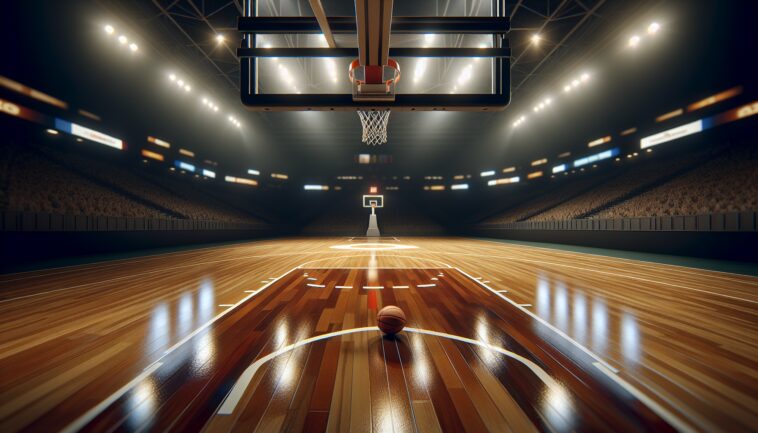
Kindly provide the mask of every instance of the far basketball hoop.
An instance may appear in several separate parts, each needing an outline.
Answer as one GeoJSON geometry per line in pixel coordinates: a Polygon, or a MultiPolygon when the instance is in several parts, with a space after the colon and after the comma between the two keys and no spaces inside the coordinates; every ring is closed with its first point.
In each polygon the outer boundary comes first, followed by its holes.
{"type": "Polygon", "coordinates": [[[368,228],[366,234],[367,237],[376,237],[380,236],[380,232],[378,227],[377,218],[375,211],[378,208],[382,208],[384,203],[383,202],[383,195],[363,195],[363,208],[371,208],[371,213],[369,217],[369,223],[368,228]]]}

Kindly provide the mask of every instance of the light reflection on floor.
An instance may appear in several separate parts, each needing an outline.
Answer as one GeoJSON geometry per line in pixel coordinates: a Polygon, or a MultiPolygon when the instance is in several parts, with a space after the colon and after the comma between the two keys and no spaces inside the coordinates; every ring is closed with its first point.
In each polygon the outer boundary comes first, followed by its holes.
{"type": "MultiPolygon", "coordinates": [[[[608,357],[617,353],[623,358],[618,360],[629,366],[639,363],[642,355],[641,336],[638,317],[633,310],[626,310],[611,314],[608,309],[606,300],[600,296],[595,296],[580,288],[567,286],[565,282],[542,273],[538,273],[536,280],[536,289],[534,310],[536,314],[584,345],[601,357],[608,357]]],[[[545,332],[545,338],[550,338],[549,334],[545,332]]]]}

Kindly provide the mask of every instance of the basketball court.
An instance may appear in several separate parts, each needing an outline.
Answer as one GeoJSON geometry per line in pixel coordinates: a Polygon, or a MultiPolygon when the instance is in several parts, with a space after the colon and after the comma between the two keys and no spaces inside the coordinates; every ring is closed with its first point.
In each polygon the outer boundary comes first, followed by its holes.
{"type": "Polygon", "coordinates": [[[356,237],[264,241],[2,276],[2,351],[2,431],[111,431],[315,431],[750,431],[754,426],[748,371],[755,366],[753,346],[756,278],[725,273],[478,240],[421,238],[388,238],[363,242],[356,237]],[[376,327],[377,310],[395,304],[407,312],[407,328],[394,337],[385,337],[376,327]],[[357,250],[339,247],[361,245],[357,250]]]}
{"type": "MultiPolygon", "coordinates": [[[[758,114],[748,83],[728,83],[731,90],[659,110],[648,124],[584,116],[585,123],[603,123],[604,133],[571,147],[500,164],[525,147],[516,132],[527,116],[491,117],[509,107],[514,87],[543,72],[542,63],[563,45],[589,46],[585,34],[569,39],[605,2],[544,4],[544,24],[518,28],[533,35],[525,58],[511,55],[511,21],[503,1],[453,2],[463,16],[448,14],[449,2],[395,2],[388,0],[265,2],[249,0],[229,2],[213,12],[201,1],[180,2],[186,10],[166,12],[177,4],[155,0],[149,6],[174,21],[195,12],[198,24],[215,30],[199,44],[176,21],[169,47],[148,55],[149,45],[115,24],[105,25],[105,37],[141,68],[162,68],[161,83],[172,87],[161,98],[184,97],[177,104],[208,116],[202,123],[179,111],[168,124],[186,137],[211,126],[224,93],[189,74],[163,66],[164,57],[194,56],[234,93],[236,106],[221,102],[225,128],[207,147],[227,155],[190,151],[182,140],[156,138],[173,130],[157,121],[148,134],[128,142],[68,121],[68,104],[50,117],[8,102],[7,114],[44,125],[50,143],[6,157],[28,165],[18,188],[28,200],[3,219],[22,227],[13,239],[33,239],[24,249],[54,244],[81,229],[82,239],[98,248],[114,239],[133,247],[152,235],[162,238],[147,253],[134,247],[130,257],[73,257],[78,264],[27,271],[0,275],[0,432],[587,432],[737,433],[758,431],[758,277],[697,267],[703,263],[665,264],[660,256],[635,254],[623,259],[608,252],[476,238],[472,233],[543,230],[540,234],[636,232],[610,239],[665,233],[691,246],[699,233],[720,247],[758,226],[754,211],[735,207],[737,184],[708,195],[733,214],[659,215],[651,204],[707,208],[705,201],[652,198],[625,213],[647,206],[650,214],[599,220],[598,213],[650,192],[729,152],[680,150],[683,161],[666,179],[655,169],[623,165],[651,156],[653,146],[758,114]],[[437,167],[434,153],[415,141],[393,167],[392,124],[400,116],[407,135],[454,143],[448,159],[458,172],[437,167]],[[308,154],[279,149],[284,156],[261,171],[268,159],[265,127],[285,137],[287,128],[314,131],[308,154]],[[556,185],[563,176],[588,174],[604,161],[610,168],[592,180],[613,190],[575,206],[568,200],[590,194],[590,182],[576,182],[566,194],[556,185]],[[62,151],[64,137],[82,149],[93,141],[131,154],[130,160],[94,155],[90,160],[62,151]],[[355,150],[330,154],[345,113],[352,113],[355,150]],[[475,137],[493,145],[482,156],[492,167],[476,167],[463,152],[475,137]],[[207,19],[233,6],[237,26],[218,33],[207,19]],[[63,199],[33,188],[49,172],[53,184],[73,185],[63,199]],[[528,210],[487,226],[485,218],[506,215],[496,204],[510,200],[528,210]],[[333,172],[301,161],[322,153],[335,159],[333,172]],[[547,23],[577,19],[548,45],[547,23]],[[622,169],[653,179],[644,185],[620,182],[622,169]],[[731,97],[742,99],[727,111],[696,112],[731,97]],[[657,124],[693,112],[696,120],[665,130],[657,124]],[[423,220],[391,198],[401,196],[433,217],[423,220]],[[325,195],[337,191],[354,201],[347,206],[326,203],[325,195]],[[306,223],[342,236],[305,236],[306,223]],[[533,195],[512,196],[541,181],[554,182],[533,195]],[[477,199],[427,198],[436,193],[468,193],[477,199]],[[443,231],[434,217],[448,209],[447,224],[459,231],[443,231]],[[436,112],[442,116],[416,123],[411,112],[436,112]],[[45,220],[40,236],[25,238],[27,228],[45,220]],[[518,64],[520,81],[511,84],[511,66],[518,64]],[[65,207],[89,215],[54,215],[65,207]],[[237,153],[225,148],[226,139],[238,140],[237,153]],[[180,196],[187,188],[197,193],[197,202],[180,196]],[[532,197],[564,197],[531,205],[532,197]],[[251,115],[243,127],[234,109],[251,115]],[[530,219],[557,209],[555,219],[530,219]],[[456,121],[441,112],[467,112],[456,121]],[[307,119],[291,112],[323,112],[307,119]],[[351,14],[328,15],[324,6],[351,14]],[[216,195],[213,182],[230,189],[216,195]],[[281,171],[290,162],[301,170],[281,171]]],[[[582,126],[569,117],[594,76],[575,66],[601,50],[588,48],[550,93],[526,88],[538,102],[524,109],[540,131],[553,128],[543,110],[564,100],[565,114],[553,114],[567,130],[582,126]]],[[[629,51],[661,42],[661,23],[631,35],[629,51]]],[[[5,78],[8,91],[37,96],[38,107],[57,99],[5,78]]],[[[111,122],[72,104],[80,121],[111,122]]],[[[699,176],[713,185],[723,163],[699,176]]],[[[588,101],[606,111],[627,102],[588,101]]],[[[531,2],[519,1],[508,11],[530,8],[531,2]]],[[[617,1],[610,18],[625,16],[617,1]]],[[[608,55],[607,71],[621,63],[608,55]]],[[[685,195],[684,182],[670,193],[685,195]]],[[[114,70],[127,68],[109,58],[114,70]]]]}

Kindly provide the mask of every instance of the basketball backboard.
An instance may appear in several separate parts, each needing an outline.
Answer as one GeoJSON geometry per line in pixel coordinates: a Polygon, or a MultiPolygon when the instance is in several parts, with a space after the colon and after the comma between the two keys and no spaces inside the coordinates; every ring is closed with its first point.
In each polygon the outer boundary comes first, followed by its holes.
{"type": "Polygon", "coordinates": [[[300,16],[273,16],[265,4],[247,0],[237,28],[243,35],[242,46],[237,51],[241,64],[241,100],[247,108],[254,111],[440,111],[500,111],[508,105],[510,98],[510,79],[508,35],[510,25],[501,0],[483,1],[477,9],[466,9],[464,0],[452,0],[445,16],[430,2],[394,2],[390,0],[359,0],[329,3],[330,11],[341,12],[342,16],[328,16],[319,0],[310,0],[311,11],[302,11],[300,16]],[[347,76],[350,69],[358,78],[347,76]],[[394,61],[400,67],[392,68],[394,61]]]}
{"type": "Polygon", "coordinates": [[[384,195],[363,195],[363,208],[369,208],[373,207],[376,208],[383,208],[384,202],[384,195]]]}

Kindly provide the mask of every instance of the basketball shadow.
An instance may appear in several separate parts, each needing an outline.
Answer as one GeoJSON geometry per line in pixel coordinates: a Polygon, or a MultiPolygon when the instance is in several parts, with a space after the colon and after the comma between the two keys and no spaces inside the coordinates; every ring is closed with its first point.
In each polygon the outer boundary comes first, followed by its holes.
{"type": "Polygon", "coordinates": [[[413,350],[411,346],[407,335],[401,333],[391,335],[385,334],[372,340],[369,345],[369,350],[370,356],[382,358],[388,365],[408,366],[413,364],[413,350]]]}

